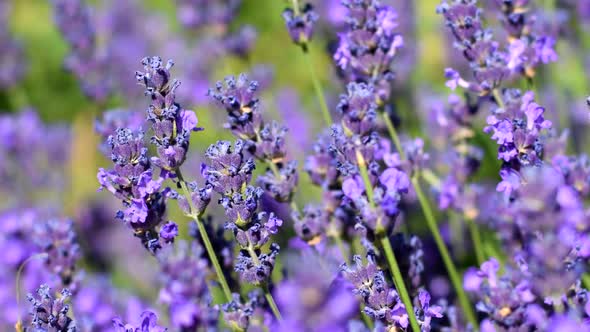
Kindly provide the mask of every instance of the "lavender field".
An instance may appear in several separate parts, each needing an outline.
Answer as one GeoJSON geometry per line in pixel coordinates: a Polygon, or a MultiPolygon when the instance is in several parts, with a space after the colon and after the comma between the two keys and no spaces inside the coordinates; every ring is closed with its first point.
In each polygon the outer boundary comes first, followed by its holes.
{"type": "Polygon", "coordinates": [[[191,332],[204,331],[301,332],[508,331],[590,332],[590,55],[590,0],[238,0],[0,0],[0,331],[35,332],[191,332]]]}

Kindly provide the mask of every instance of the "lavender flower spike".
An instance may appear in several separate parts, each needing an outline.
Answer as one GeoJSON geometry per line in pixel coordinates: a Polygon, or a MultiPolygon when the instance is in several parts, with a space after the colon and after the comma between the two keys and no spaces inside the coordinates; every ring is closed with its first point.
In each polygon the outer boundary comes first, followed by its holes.
{"type": "Polygon", "coordinates": [[[68,315],[70,310],[68,302],[72,294],[66,289],[62,290],[58,299],[54,297],[50,288],[46,285],[41,285],[36,292],[36,296],[29,294],[28,299],[32,306],[31,314],[32,318],[31,324],[34,328],[34,331],[77,332],[75,321],[68,315]]]}
{"type": "Polygon", "coordinates": [[[157,317],[155,313],[151,311],[144,311],[140,317],[140,325],[130,324],[126,324],[118,317],[113,319],[114,332],[165,332],[169,329],[159,326],[157,323],[157,317]]]}
{"type": "Polygon", "coordinates": [[[290,36],[292,40],[296,45],[300,45],[306,51],[308,42],[311,40],[313,34],[315,22],[318,20],[318,15],[314,10],[313,6],[309,3],[305,3],[301,8],[297,0],[293,1],[293,8],[286,8],[283,12],[283,16],[290,36]]]}
{"type": "Polygon", "coordinates": [[[179,168],[186,159],[186,154],[189,148],[190,135],[192,131],[198,131],[203,129],[198,127],[198,119],[193,111],[183,109],[175,100],[175,90],[180,86],[180,82],[176,80],[171,80],[170,70],[173,66],[171,59],[164,65],[160,57],[145,57],[142,61],[145,72],[136,72],[136,80],[146,88],[145,94],[151,98],[151,103],[147,111],[147,120],[151,122],[154,135],[151,139],[151,143],[155,145],[157,149],[158,157],[151,158],[153,163],[164,170],[173,172],[179,168]]]}
{"type": "Polygon", "coordinates": [[[145,247],[153,253],[161,247],[157,227],[163,222],[166,209],[166,204],[169,188],[161,190],[163,178],[153,179],[151,165],[147,155],[147,149],[144,145],[142,132],[133,132],[128,129],[118,129],[115,135],[109,137],[108,141],[111,151],[111,158],[114,164],[114,168],[110,170],[100,169],[97,176],[102,189],[106,189],[122,202],[124,209],[117,212],[117,218],[121,220],[133,230],[135,236],[140,238],[145,247]]]}

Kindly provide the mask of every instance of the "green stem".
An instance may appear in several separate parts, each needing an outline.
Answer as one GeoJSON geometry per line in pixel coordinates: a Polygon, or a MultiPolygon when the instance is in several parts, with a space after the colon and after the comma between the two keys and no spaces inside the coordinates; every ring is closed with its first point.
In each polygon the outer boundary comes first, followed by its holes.
{"type": "Polygon", "coordinates": [[[406,309],[410,322],[413,331],[420,331],[420,327],[416,318],[411,299],[407,290],[404,283],[400,269],[392,249],[392,247],[388,237],[386,236],[382,236],[380,241],[385,253],[397,290],[398,291],[406,309]]]}
{"type": "Polygon", "coordinates": [[[198,212],[194,204],[186,183],[179,169],[177,169],[176,174],[183,193],[189,205],[190,211],[188,215],[190,217],[195,221],[197,225],[208,255],[212,263],[218,279],[226,298],[226,301],[231,301],[232,297],[232,294],[218,260],[214,249],[212,245],[203,223],[198,216],[198,212]]]}
{"type": "Polygon", "coordinates": [[[477,320],[469,300],[464,290],[456,267],[453,262],[444,242],[437,226],[432,210],[428,201],[422,190],[418,180],[416,177],[412,177],[412,183],[423,211],[428,226],[437,246],[456,292],[459,302],[468,321],[472,324],[473,327],[477,332],[478,328],[477,320]]]}
{"type": "Polygon", "coordinates": [[[478,227],[474,220],[470,218],[466,218],[466,222],[468,226],[470,233],[472,241],[476,256],[477,262],[479,266],[485,261],[485,257],[482,245],[483,244],[480,232],[478,227]]]}
{"type": "Polygon", "coordinates": [[[400,140],[395,128],[390,118],[386,113],[387,112],[381,112],[388,131],[389,135],[393,141],[396,148],[402,160],[406,159],[405,158],[405,154],[402,148],[400,140]]]}
{"type": "Polygon", "coordinates": [[[505,105],[503,101],[502,97],[499,90],[497,89],[493,89],[492,93],[493,93],[494,98],[496,102],[500,108],[505,109],[505,105]]]}
{"type": "Polygon", "coordinates": [[[332,125],[332,120],[325,98],[323,89],[318,79],[311,59],[311,55],[309,53],[309,45],[307,44],[303,49],[304,59],[308,68],[311,77],[315,92],[317,96],[322,111],[322,115],[327,126],[332,125]]]}
{"type": "Polygon", "coordinates": [[[374,326],[373,322],[369,316],[362,310],[364,310],[364,306],[362,303],[360,306],[361,315],[362,319],[369,330],[369,331],[373,331],[374,330],[374,326]]]}
{"type": "Polygon", "coordinates": [[[357,162],[365,188],[366,193],[371,207],[375,208],[376,205],[374,199],[374,195],[371,182],[368,173],[366,162],[359,150],[355,150],[357,162]]]}
{"type": "MultiPolygon", "coordinates": [[[[266,284],[262,287],[265,294],[265,297],[275,317],[280,321],[282,320],[282,317],[280,312],[268,287],[266,284]]],[[[255,251],[251,245],[249,245],[247,249],[247,250],[255,265],[259,266],[260,262],[257,255],[255,251]]]]}
{"type": "Polygon", "coordinates": [[[333,237],[335,242],[341,253],[346,264],[349,265],[350,265],[350,260],[345,247],[344,246],[343,242],[339,234],[335,234],[333,237]]]}
{"type": "Polygon", "coordinates": [[[584,286],[586,289],[590,289],[590,274],[586,273],[585,272],[582,276],[582,282],[584,286]]]}
{"type": "Polygon", "coordinates": [[[265,297],[275,317],[280,321],[282,320],[282,317],[277,305],[273,297],[268,288],[269,287],[264,287],[265,297]]]}

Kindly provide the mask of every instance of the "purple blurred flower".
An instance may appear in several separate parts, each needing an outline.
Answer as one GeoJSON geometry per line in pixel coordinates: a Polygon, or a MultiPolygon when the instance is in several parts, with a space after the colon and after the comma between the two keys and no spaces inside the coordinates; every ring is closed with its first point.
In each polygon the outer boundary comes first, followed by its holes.
{"type": "Polygon", "coordinates": [[[348,81],[360,81],[373,84],[377,92],[377,103],[381,104],[389,99],[390,89],[390,83],[394,76],[392,69],[392,62],[398,51],[403,45],[403,38],[394,31],[398,27],[397,18],[397,12],[392,8],[381,4],[377,1],[370,0],[364,1],[346,1],[342,4],[348,8],[347,20],[348,29],[339,35],[340,40],[338,48],[334,54],[334,58],[340,68],[345,72],[348,81]]]}
{"type": "MultiPolygon", "coordinates": [[[[287,8],[283,11],[283,15],[290,37],[295,44],[302,46],[303,50],[307,52],[307,43],[310,42],[314,31],[314,26],[319,17],[310,3],[306,3],[298,8],[287,8]]],[[[295,5],[299,6],[298,2],[294,2],[295,5]]]]}
{"type": "Polygon", "coordinates": [[[208,262],[203,257],[203,248],[194,241],[190,243],[181,241],[176,244],[176,248],[169,247],[159,253],[158,258],[162,272],[161,274],[162,286],[159,296],[160,301],[167,305],[173,326],[179,329],[193,329],[214,327],[217,323],[218,312],[210,304],[211,300],[206,281],[208,273],[208,262]]]}
{"type": "Polygon", "coordinates": [[[279,307],[283,315],[283,320],[277,323],[272,330],[283,331],[348,331],[348,321],[356,315],[358,308],[358,304],[347,283],[338,276],[321,266],[327,262],[322,262],[323,258],[308,253],[290,263],[298,268],[293,270],[293,274],[277,285],[274,293],[279,307]]]}

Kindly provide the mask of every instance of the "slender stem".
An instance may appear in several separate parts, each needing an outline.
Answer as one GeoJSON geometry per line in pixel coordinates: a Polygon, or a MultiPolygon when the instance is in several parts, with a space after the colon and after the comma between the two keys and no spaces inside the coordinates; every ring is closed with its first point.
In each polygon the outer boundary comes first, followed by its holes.
{"type": "Polygon", "coordinates": [[[494,89],[492,92],[495,100],[499,107],[503,109],[505,109],[505,105],[503,101],[502,97],[499,90],[498,89],[494,89]]]}
{"type": "Polygon", "coordinates": [[[374,199],[374,195],[371,182],[368,173],[366,162],[359,150],[355,150],[357,162],[365,188],[366,193],[370,204],[373,209],[376,205],[374,199]]]}
{"type": "Polygon", "coordinates": [[[485,257],[482,245],[482,240],[480,232],[478,226],[472,218],[466,218],[466,222],[468,226],[470,233],[478,265],[480,266],[485,261],[485,257]]]}
{"type": "Polygon", "coordinates": [[[208,255],[212,263],[217,276],[218,281],[222,288],[227,301],[231,301],[232,297],[232,294],[218,260],[215,252],[203,223],[198,216],[198,212],[194,204],[186,183],[179,169],[175,171],[183,193],[189,205],[190,211],[189,216],[195,221],[197,225],[208,255]]]}
{"type": "Polygon", "coordinates": [[[369,330],[369,331],[373,331],[374,330],[374,326],[373,322],[369,316],[363,311],[364,307],[364,305],[362,304],[360,304],[361,317],[365,324],[369,330]]]}
{"type": "Polygon", "coordinates": [[[473,327],[477,332],[478,328],[477,320],[469,300],[464,290],[456,267],[453,262],[444,242],[437,226],[432,210],[428,201],[422,190],[417,177],[412,177],[412,183],[425,216],[428,226],[437,246],[456,292],[459,302],[468,321],[472,324],[473,327]]]}
{"type": "Polygon", "coordinates": [[[590,289],[590,275],[588,273],[584,273],[581,278],[582,278],[582,283],[586,289],[590,289]]]}
{"type": "Polygon", "coordinates": [[[300,10],[298,2],[298,0],[292,0],[292,5],[295,16],[298,16],[300,14],[300,10]]]}
{"type": "Polygon", "coordinates": [[[274,299],[267,286],[264,287],[265,297],[275,317],[280,321],[282,320],[282,316],[274,299]]]}
{"type": "Polygon", "coordinates": [[[324,119],[324,121],[328,126],[332,124],[332,120],[325,98],[323,89],[316,74],[312,61],[311,56],[309,53],[309,46],[307,43],[305,48],[303,48],[303,52],[304,56],[303,57],[309,70],[312,81],[314,88],[316,94],[322,111],[322,115],[324,119]]]}
{"type": "Polygon", "coordinates": [[[347,265],[350,265],[350,260],[345,247],[344,246],[343,242],[339,234],[335,234],[333,237],[336,244],[339,249],[344,260],[347,265]]]}
{"type": "Polygon", "coordinates": [[[399,153],[402,160],[406,159],[405,158],[405,154],[402,148],[400,140],[395,128],[390,118],[386,113],[387,112],[381,112],[385,123],[389,134],[394,143],[395,146],[399,153]]]}
{"type": "MultiPolygon", "coordinates": [[[[266,284],[262,287],[265,294],[265,297],[274,315],[279,321],[283,319],[280,312],[268,287],[266,284]]],[[[259,266],[260,262],[256,253],[251,245],[248,246],[247,250],[255,265],[259,266]]]]}
{"type": "Polygon", "coordinates": [[[420,327],[416,318],[411,299],[407,290],[405,286],[399,266],[396,259],[390,242],[388,236],[382,236],[380,240],[381,244],[382,245],[394,279],[397,290],[398,291],[406,309],[410,322],[413,331],[420,331],[420,327]]]}

